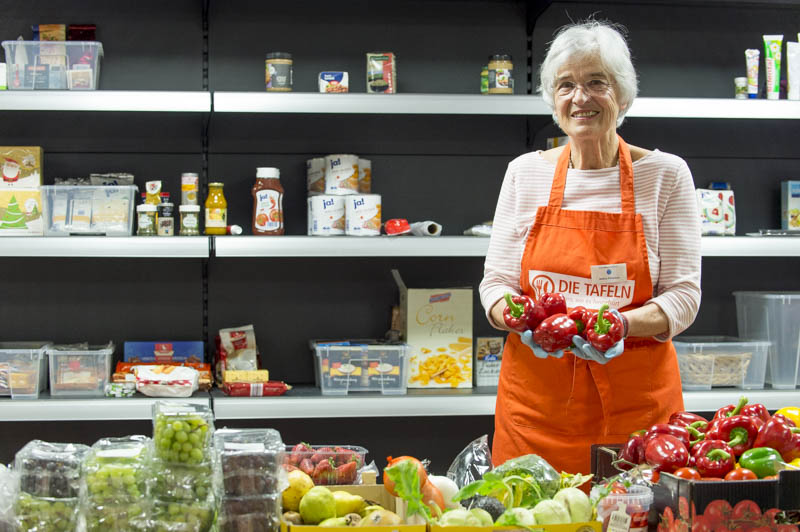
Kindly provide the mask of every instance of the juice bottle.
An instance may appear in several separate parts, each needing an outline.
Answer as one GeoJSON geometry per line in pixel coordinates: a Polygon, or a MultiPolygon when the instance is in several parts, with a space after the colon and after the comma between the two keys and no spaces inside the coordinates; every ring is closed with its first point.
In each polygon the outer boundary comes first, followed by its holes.
{"type": "Polygon", "coordinates": [[[227,223],[227,202],[223,193],[223,188],[224,184],[220,182],[209,183],[209,191],[208,196],[205,202],[205,235],[225,235],[227,223]]]}
{"type": "Polygon", "coordinates": [[[279,179],[280,173],[278,168],[263,167],[257,169],[256,182],[252,190],[253,202],[253,210],[252,231],[254,235],[284,235],[282,203],[284,191],[279,179]]]}

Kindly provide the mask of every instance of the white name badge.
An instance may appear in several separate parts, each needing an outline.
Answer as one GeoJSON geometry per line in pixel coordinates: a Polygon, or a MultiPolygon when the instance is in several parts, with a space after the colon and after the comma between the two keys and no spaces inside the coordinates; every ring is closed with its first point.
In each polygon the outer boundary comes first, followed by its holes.
{"type": "Polygon", "coordinates": [[[592,281],[598,283],[610,283],[627,281],[627,268],[625,263],[620,264],[600,265],[595,265],[591,266],[592,281]]]}
{"type": "Polygon", "coordinates": [[[616,282],[597,281],[593,279],[535,270],[528,270],[529,283],[533,288],[535,298],[539,299],[544,293],[552,292],[564,294],[568,308],[581,305],[591,309],[597,309],[604,303],[615,309],[619,309],[632,303],[635,289],[635,281],[627,280],[616,282]]]}

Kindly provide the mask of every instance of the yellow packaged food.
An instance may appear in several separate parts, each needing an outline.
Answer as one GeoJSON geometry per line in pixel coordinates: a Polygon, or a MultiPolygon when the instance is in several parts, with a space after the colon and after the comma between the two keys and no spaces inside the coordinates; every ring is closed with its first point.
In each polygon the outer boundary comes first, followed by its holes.
{"type": "Polygon", "coordinates": [[[260,370],[229,370],[223,371],[223,382],[230,383],[238,382],[247,383],[265,383],[269,381],[269,371],[264,369],[260,370]]]}

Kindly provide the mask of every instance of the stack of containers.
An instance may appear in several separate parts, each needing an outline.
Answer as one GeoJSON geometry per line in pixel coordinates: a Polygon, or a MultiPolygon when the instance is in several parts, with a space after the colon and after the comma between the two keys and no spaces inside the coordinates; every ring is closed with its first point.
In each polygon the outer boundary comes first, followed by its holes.
{"type": "Polygon", "coordinates": [[[351,154],[336,154],[307,160],[308,222],[308,236],[335,236],[339,235],[362,236],[380,236],[381,220],[381,196],[376,194],[371,194],[371,161],[351,154]]]}
{"type": "Polygon", "coordinates": [[[251,532],[277,532],[280,528],[281,506],[281,493],[289,484],[283,467],[285,448],[278,431],[271,429],[221,429],[214,434],[214,444],[216,455],[215,489],[219,502],[219,510],[217,524],[219,532],[237,532],[243,530],[251,532]]]}
{"type": "Polygon", "coordinates": [[[206,532],[214,521],[214,494],[212,489],[213,453],[212,441],[213,433],[213,414],[208,406],[183,403],[158,401],[153,406],[153,420],[154,426],[153,439],[154,449],[151,470],[153,481],[150,491],[152,506],[150,525],[155,530],[169,530],[175,532],[206,532]]]}
{"type": "Polygon", "coordinates": [[[88,445],[51,443],[33,439],[15,455],[15,470],[20,474],[20,490],[15,507],[17,529],[27,531],[42,531],[77,530],[82,463],[89,450],[88,445]]]}
{"type": "Polygon", "coordinates": [[[130,436],[119,438],[107,438],[99,440],[92,446],[84,464],[81,491],[81,506],[86,525],[86,532],[133,531],[148,531],[147,519],[150,509],[147,485],[149,474],[148,464],[152,447],[149,438],[142,436],[130,436]]]}

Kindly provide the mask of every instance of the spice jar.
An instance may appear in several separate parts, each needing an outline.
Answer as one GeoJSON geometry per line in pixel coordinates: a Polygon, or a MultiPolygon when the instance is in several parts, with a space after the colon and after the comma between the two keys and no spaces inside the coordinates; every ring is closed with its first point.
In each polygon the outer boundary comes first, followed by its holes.
{"type": "Polygon", "coordinates": [[[488,92],[491,94],[513,94],[513,65],[511,56],[506,54],[495,54],[489,56],[488,71],[488,92]]]}
{"type": "Polygon", "coordinates": [[[200,205],[182,205],[179,207],[180,219],[180,225],[179,234],[182,236],[199,236],[199,221],[200,205]]]}
{"type": "Polygon", "coordinates": [[[223,191],[224,184],[220,182],[209,183],[209,192],[205,204],[205,235],[225,235],[227,224],[227,203],[223,191]]]}
{"type": "Polygon", "coordinates": [[[174,236],[174,216],[173,218],[174,207],[172,203],[162,203],[157,206],[157,232],[158,236],[174,236]]]}
{"type": "Polygon", "coordinates": [[[267,91],[280,91],[285,92],[292,91],[293,79],[293,62],[291,54],[283,52],[274,52],[266,55],[266,67],[265,78],[267,91]]]}
{"type": "Polygon", "coordinates": [[[156,236],[156,215],[157,209],[156,205],[150,204],[144,204],[136,206],[137,214],[137,236],[156,236]]]}

